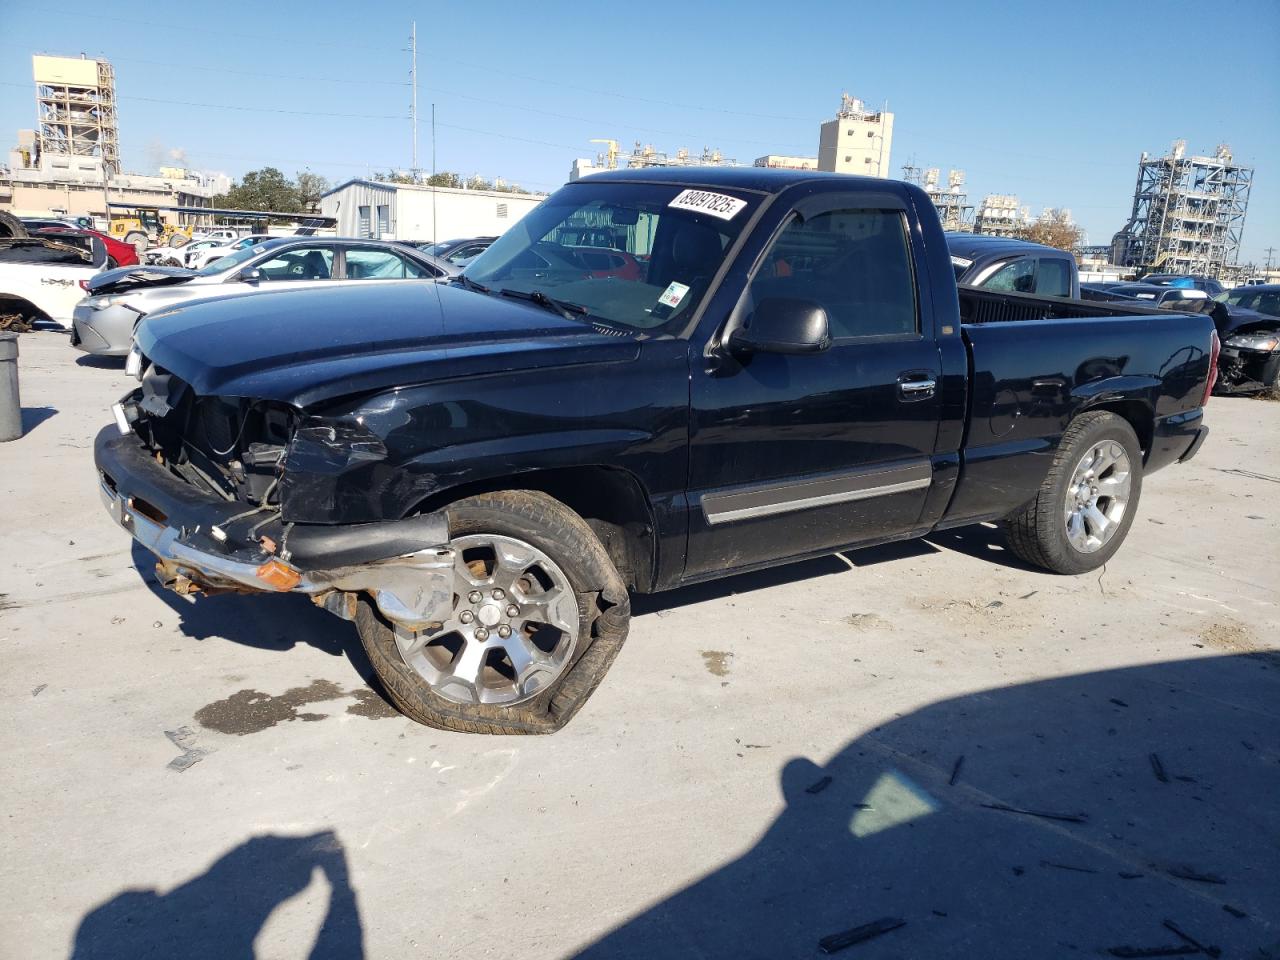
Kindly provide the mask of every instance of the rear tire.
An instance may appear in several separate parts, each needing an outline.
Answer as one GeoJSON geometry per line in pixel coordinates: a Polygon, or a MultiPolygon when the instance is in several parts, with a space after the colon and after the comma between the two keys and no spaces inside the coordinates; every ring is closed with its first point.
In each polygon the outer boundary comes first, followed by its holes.
{"type": "MultiPolygon", "coordinates": [[[[456,567],[462,586],[456,588],[454,616],[471,615],[464,628],[455,620],[429,635],[408,635],[385,620],[367,598],[361,598],[355,619],[362,643],[390,700],[407,716],[424,725],[459,732],[498,734],[543,734],[558,731],[591,696],[621,648],[628,631],[630,611],[626,587],[602,544],[581,517],[547,494],[529,491],[504,491],[467,498],[448,507],[451,543],[476,544],[491,538],[539,553],[544,561],[535,580],[550,570],[549,584],[562,577],[576,600],[576,615],[559,618],[576,623],[576,636],[558,630],[547,660],[563,655],[563,660],[548,667],[531,692],[507,674],[517,657],[506,658],[509,647],[491,637],[477,645],[488,649],[470,692],[446,679],[460,672],[468,642],[472,644],[482,622],[495,632],[511,626],[491,609],[476,612],[465,582],[478,576],[475,559],[464,565],[461,549],[456,567]],[[430,661],[414,644],[431,639],[430,661]],[[507,695],[514,701],[509,704],[480,701],[507,695]]],[[[497,606],[526,604],[525,594],[508,585],[509,594],[497,606]]],[[[490,607],[489,587],[473,591],[490,607]]],[[[510,621],[517,626],[508,644],[520,641],[519,620],[510,621]]],[[[526,562],[519,558],[503,569],[513,570],[526,562]]],[[[535,640],[543,634],[533,627],[535,640]]]]}
{"type": "Polygon", "coordinates": [[[140,256],[145,252],[149,245],[149,239],[145,233],[138,231],[131,231],[124,236],[124,242],[131,244],[140,256]]]}
{"type": "Polygon", "coordinates": [[[1127,421],[1111,412],[1097,411],[1079,415],[1068,426],[1036,498],[1001,523],[1009,549],[1024,562],[1061,574],[1080,574],[1102,567],[1118,550],[1131,527],[1140,497],[1142,481],[1142,454],[1135,432],[1127,421]]]}
{"type": "Polygon", "coordinates": [[[30,235],[24,224],[16,217],[6,212],[0,212],[0,238],[24,238],[30,235]]]}

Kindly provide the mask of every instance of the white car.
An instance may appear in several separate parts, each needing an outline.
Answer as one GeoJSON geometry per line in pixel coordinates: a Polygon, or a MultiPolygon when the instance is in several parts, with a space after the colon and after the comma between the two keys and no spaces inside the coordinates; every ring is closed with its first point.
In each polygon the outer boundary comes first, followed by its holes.
{"type": "Polygon", "coordinates": [[[204,230],[200,230],[193,234],[192,241],[212,240],[224,244],[233,242],[243,236],[242,232],[232,228],[212,228],[204,230]]]}
{"type": "Polygon", "coordinates": [[[184,266],[188,264],[192,256],[201,250],[205,250],[221,245],[223,241],[219,239],[197,239],[181,246],[170,246],[151,248],[143,253],[144,260],[148,265],[184,266]]]}
{"type": "Polygon", "coordinates": [[[0,315],[16,313],[28,320],[49,320],[66,329],[72,329],[74,307],[84,296],[88,280],[100,272],[108,261],[105,245],[97,239],[85,244],[72,242],[69,238],[29,238],[0,240],[0,315]],[[77,252],[76,247],[83,247],[83,253],[77,252]]]}
{"type": "Polygon", "coordinates": [[[267,240],[274,238],[266,234],[253,234],[194,251],[187,261],[185,265],[191,269],[200,270],[217,260],[250,248],[267,240]]]}

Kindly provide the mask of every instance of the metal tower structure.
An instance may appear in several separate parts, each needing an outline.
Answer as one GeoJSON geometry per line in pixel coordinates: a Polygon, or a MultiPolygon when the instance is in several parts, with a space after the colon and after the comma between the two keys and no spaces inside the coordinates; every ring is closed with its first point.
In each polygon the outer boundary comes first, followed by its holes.
{"type": "Polygon", "coordinates": [[[1234,163],[1229,146],[1219,144],[1213,156],[1186,156],[1186,141],[1177,140],[1168,155],[1154,159],[1144,152],[1140,160],[1132,210],[1128,223],[1113,239],[1113,262],[1145,272],[1183,273],[1215,277],[1237,262],[1254,170],[1234,163]]]}
{"type": "Polygon", "coordinates": [[[36,87],[37,119],[37,148],[40,155],[99,158],[106,177],[116,176],[120,171],[118,129],[113,68],[109,61],[41,56],[33,56],[33,75],[36,87]]]}
{"type": "Polygon", "coordinates": [[[904,181],[918,185],[924,190],[935,207],[945,230],[952,231],[969,232],[973,230],[973,207],[969,202],[964,188],[965,174],[963,170],[949,169],[946,188],[939,186],[940,171],[937,167],[922,170],[911,162],[902,167],[904,181]]]}

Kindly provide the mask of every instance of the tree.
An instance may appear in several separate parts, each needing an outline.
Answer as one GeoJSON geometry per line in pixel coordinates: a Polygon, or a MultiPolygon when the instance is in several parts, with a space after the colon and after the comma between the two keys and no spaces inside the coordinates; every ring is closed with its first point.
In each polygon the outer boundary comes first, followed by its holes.
{"type": "Polygon", "coordinates": [[[1019,238],[1067,251],[1073,251],[1080,245],[1083,235],[1081,228],[1071,221],[1069,212],[1065,210],[1047,208],[1038,220],[1019,231],[1019,238]]]}
{"type": "Polygon", "coordinates": [[[246,173],[226,194],[214,198],[214,206],[251,210],[269,210],[290,213],[303,212],[298,185],[286,178],[279,169],[272,167],[246,173]]]}
{"type": "Polygon", "coordinates": [[[319,203],[321,196],[329,191],[331,187],[330,181],[323,176],[304,170],[297,174],[296,182],[300,205],[303,212],[312,213],[319,213],[319,203]]]}

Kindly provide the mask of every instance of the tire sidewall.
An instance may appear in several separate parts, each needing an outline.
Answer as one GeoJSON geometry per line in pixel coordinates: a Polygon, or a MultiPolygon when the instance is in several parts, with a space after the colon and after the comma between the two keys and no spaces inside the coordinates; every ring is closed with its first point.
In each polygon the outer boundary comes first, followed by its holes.
{"type": "MultiPolygon", "coordinates": [[[[548,525],[531,515],[502,504],[500,499],[481,496],[461,501],[448,509],[450,539],[475,534],[501,535],[523,541],[543,552],[560,567],[574,592],[578,607],[579,629],[568,664],[555,681],[526,701],[508,706],[497,704],[461,704],[438,695],[401,657],[393,629],[375,611],[372,603],[361,601],[357,614],[357,624],[365,649],[392,697],[406,712],[464,724],[490,723],[503,729],[494,732],[533,733],[553,732],[567,721],[595,687],[626,634],[608,641],[595,634],[596,620],[602,615],[596,603],[601,583],[611,576],[618,586],[622,583],[599,542],[580,519],[581,531],[568,526],[548,525]],[[610,643],[613,649],[592,651],[594,646],[610,643]],[[569,704],[564,703],[567,685],[573,688],[569,704]],[[584,532],[595,544],[580,544],[584,532]],[[590,652],[593,663],[583,664],[590,652]],[[589,672],[594,676],[580,677],[579,672],[589,672]],[[600,568],[602,558],[608,569],[600,568]]],[[[561,504],[546,497],[562,511],[569,513],[561,504]]]]}
{"type": "Polygon", "coordinates": [[[1141,496],[1143,465],[1142,451],[1134,431],[1124,419],[1111,413],[1098,419],[1072,438],[1068,448],[1063,449],[1062,465],[1048,491],[1051,509],[1047,513],[1054,526],[1049,546],[1059,569],[1072,573],[1086,573],[1107,563],[1122,545],[1134,521],[1141,496]],[[1130,461],[1131,482],[1129,500],[1118,530],[1102,548],[1092,553],[1082,553],[1073,546],[1067,536],[1064,515],[1067,489],[1076,470],[1087,451],[1100,442],[1108,439],[1121,443],[1130,461]]]}

